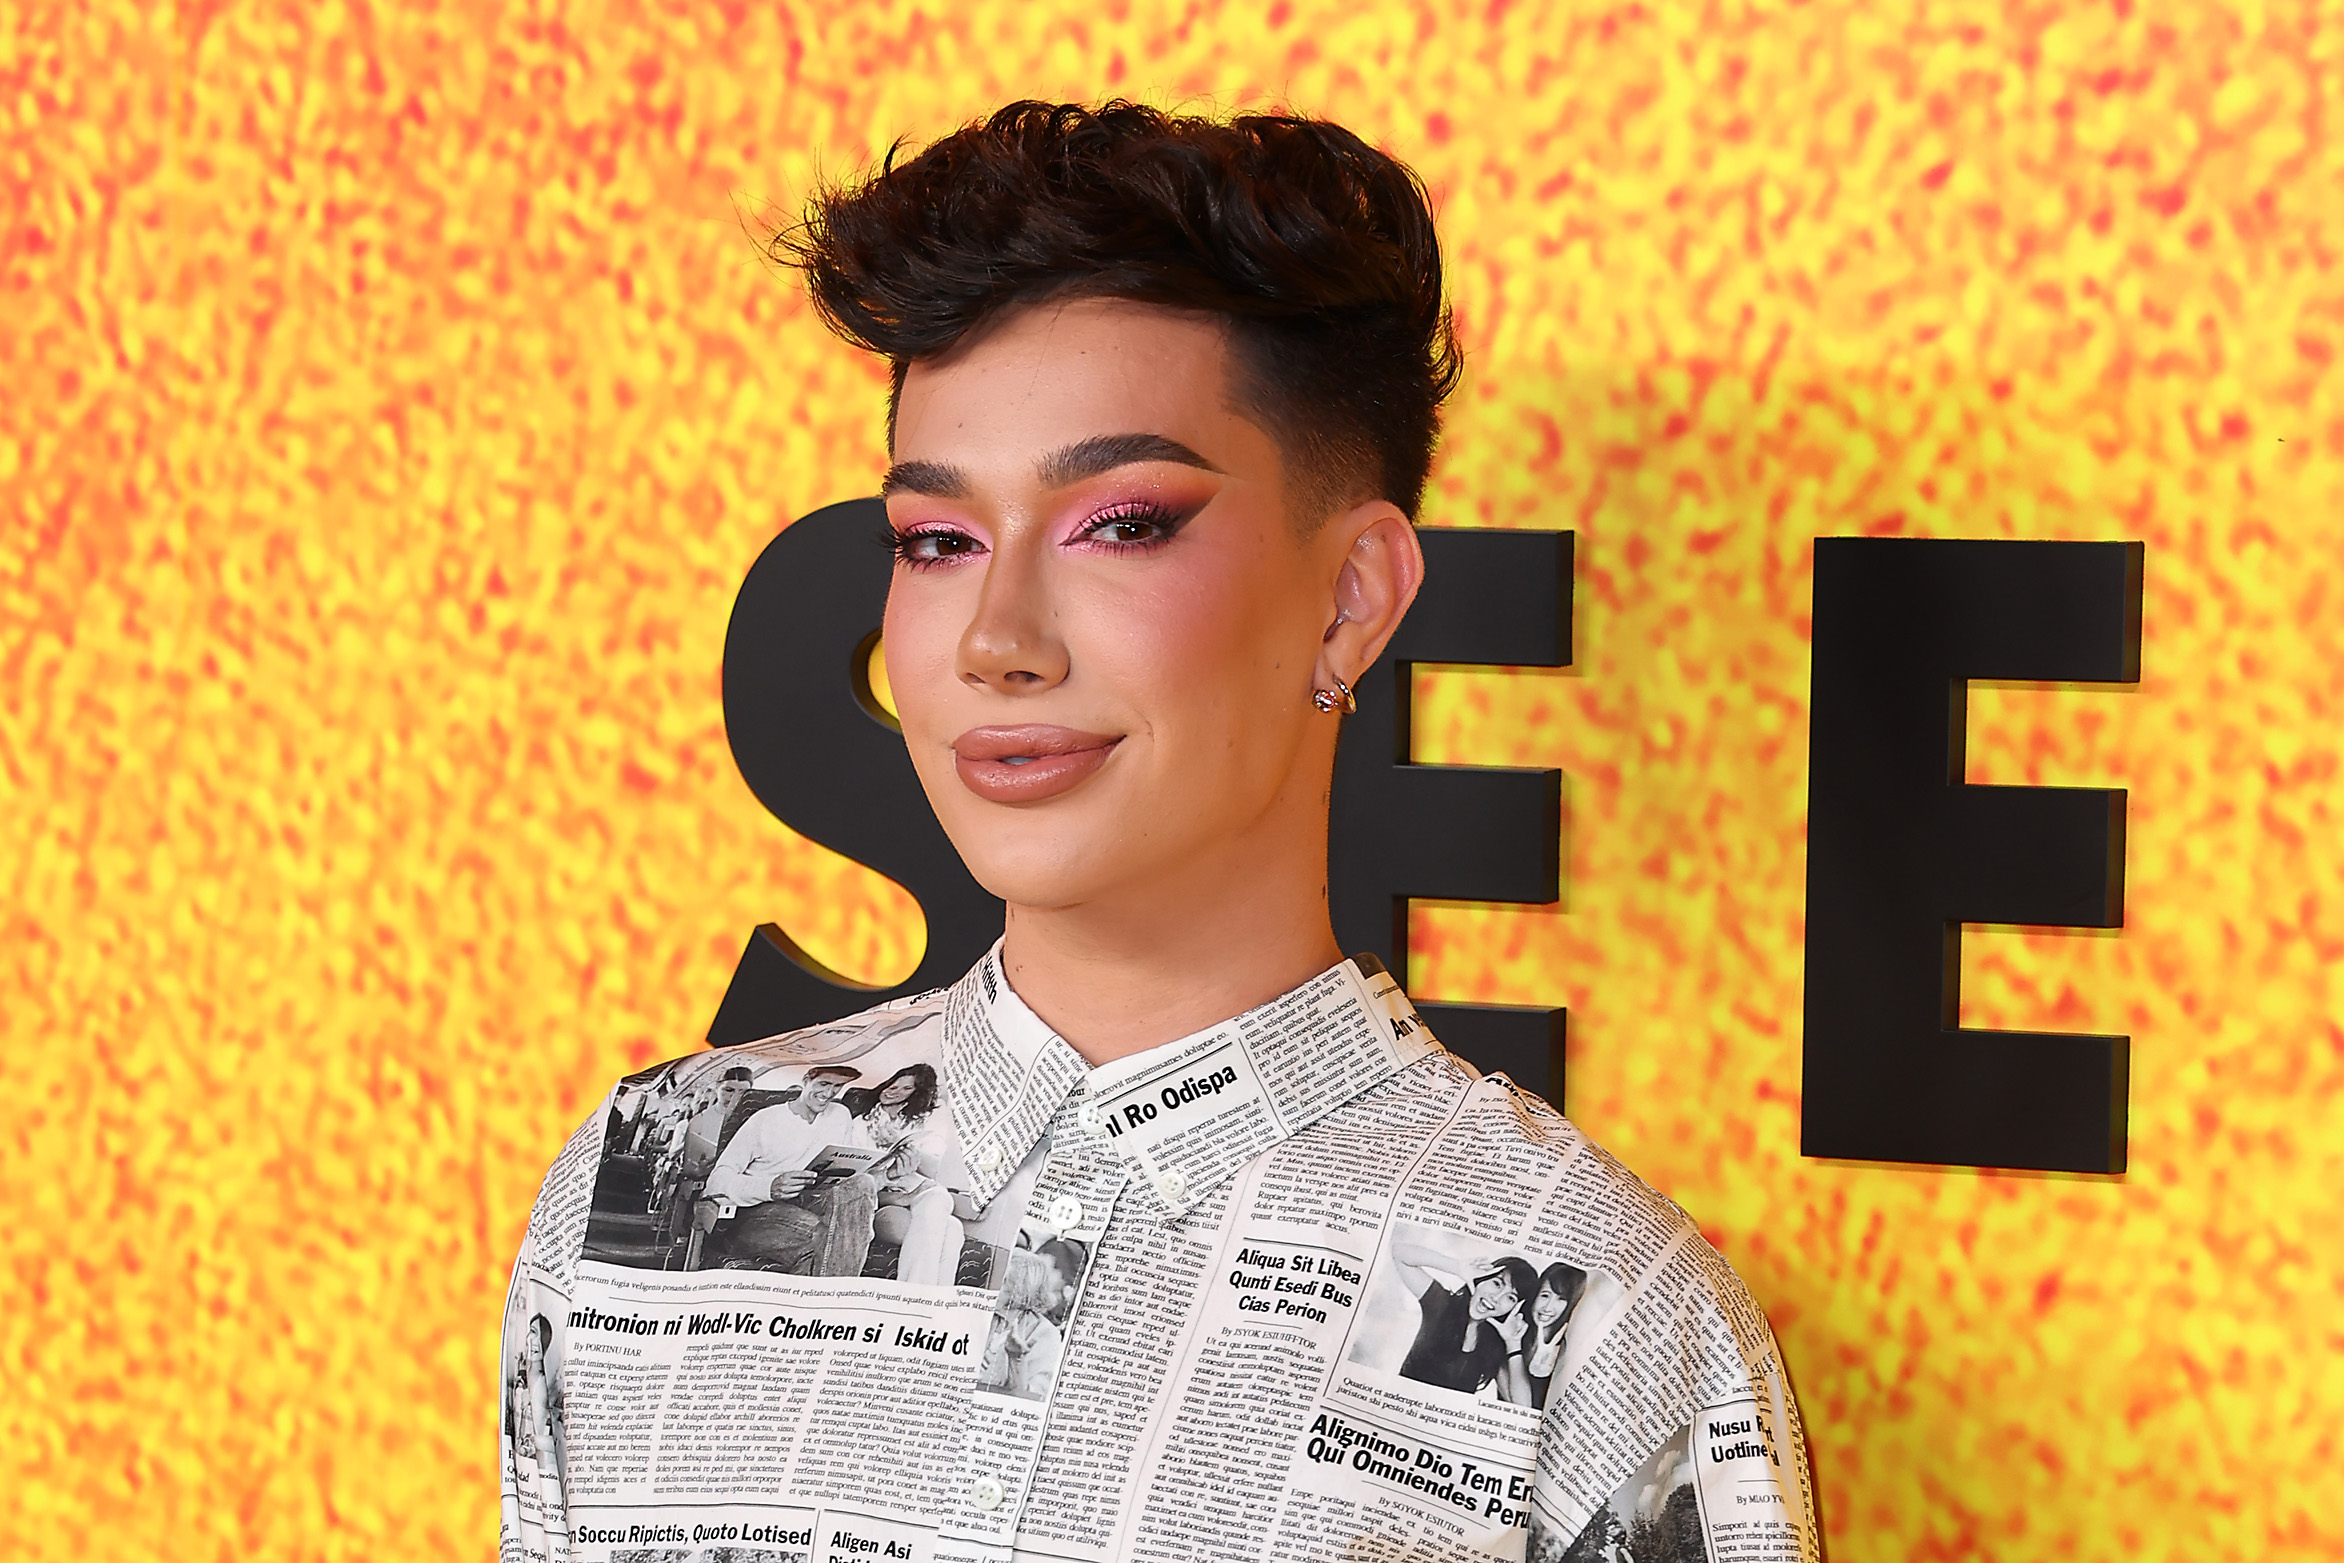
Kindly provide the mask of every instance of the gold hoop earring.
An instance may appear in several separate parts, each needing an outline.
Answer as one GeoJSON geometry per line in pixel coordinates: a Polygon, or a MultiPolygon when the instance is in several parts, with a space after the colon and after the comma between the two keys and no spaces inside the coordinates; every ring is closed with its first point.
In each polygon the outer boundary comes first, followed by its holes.
{"type": "Polygon", "coordinates": [[[1339,677],[1334,677],[1334,690],[1314,689],[1311,702],[1319,712],[1330,714],[1354,714],[1357,709],[1357,702],[1352,688],[1339,677]]]}

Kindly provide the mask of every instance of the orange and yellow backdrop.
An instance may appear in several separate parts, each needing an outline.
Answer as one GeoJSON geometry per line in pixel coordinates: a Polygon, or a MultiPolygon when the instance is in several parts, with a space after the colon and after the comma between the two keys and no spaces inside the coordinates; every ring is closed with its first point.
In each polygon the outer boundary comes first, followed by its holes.
{"type": "Polygon", "coordinates": [[[1414,928],[1425,995],[1570,1005],[1570,1113],[1699,1219],[1769,1308],[1803,1399],[1835,1559],[2297,1559],[2344,1556],[2344,1047],[2335,974],[2344,946],[2344,576],[2344,14],[2332,0],[1826,0],[722,3],[20,0],[0,10],[0,1201],[0,1548],[23,1559],[485,1557],[494,1543],[495,1335],[507,1262],[543,1164],[615,1074],[697,1044],[751,925],[774,918],[830,964],[878,980],[908,972],[924,936],[905,896],[763,816],[730,766],[717,699],[725,614],[747,564],[792,516],[871,489],[881,460],[881,374],[830,341],[749,235],[813,181],[1021,95],[1290,104],[1341,119],[1416,163],[1439,196],[1471,374],[1454,410],[1427,523],[1577,528],[1578,666],[1564,673],[1427,672],[1418,757],[1566,770],[1568,899],[1555,909],[1424,908],[1414,928]],[[2128,925],[2114,937],[1974,931],[1964,956],[1966,1023],[2132,1035],[2132,1171],[2096,1180],[1802,1161],[1797,1152],[1810,539],[1856,532],[2145,541],[2145,674],[2136,692],[1985,689],[1972,704],[1972,779],[2130,788],[2128,925]]]}

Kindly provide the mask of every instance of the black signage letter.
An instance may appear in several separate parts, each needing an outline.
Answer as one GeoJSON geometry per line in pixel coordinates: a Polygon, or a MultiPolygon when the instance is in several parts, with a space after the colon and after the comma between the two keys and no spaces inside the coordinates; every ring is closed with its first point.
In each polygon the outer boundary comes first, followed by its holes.
{"type": "MultiPolygon", "coordinates": [[[[1410,764],[1411,666],[1416,662],[1562,667],[1571,661],[1572,532],[1439,528],[1419,531],[1427,563],[1425,586],[1388,648],[1357,686],[1358,712],[1347,721],[1336,765],[1331,812],[1330,903],[1336,934],[1345,951],[1374,953],[1406,988],[1409,897],[1545,904],[1559,899],[1560,771],[1410,764]]],[[[1435,1036],[1485,1071],[1499,1071],[1562,1105],[1565,1012],[1556,1007],[1420,1004],[1435,1036]]]]}
{"type": "Polygon", "coordinates": [[[871,498],[830,505],[795,522],[767,545],[744,579],[729,623],[722,666],[726,733],[742,777],[765,808],[802,834],[887,876],[914,896],[924,913],[928,943],[918,968],[906,982],[886,990],[857,985],[825,969],[770,922],[753,931],[707,1037],[716,1046],[732,1045],[837,1018],[876,1003],[957,981],[1002,932],[1004,909],[967,872],[929,807],[898,732],[870,692],[866,667],[882,621],[892,562],[882,542],[886,519],[882,500],[871,498]]]}
{"type": "Polygon", "coordinates": [[[1815,548],[1802,1151],[1809,1156],[2107,1173],[2125,1169],[2128,1038],[1960,1030],[1957,959],[1963,922],[2114,928],[2122,923],[2124,792],[2093,789],[1970,786],[1963,783],[1967,680],[2138,682],[2142,552],[2139,544],[1825,538],[1815,548]]]}

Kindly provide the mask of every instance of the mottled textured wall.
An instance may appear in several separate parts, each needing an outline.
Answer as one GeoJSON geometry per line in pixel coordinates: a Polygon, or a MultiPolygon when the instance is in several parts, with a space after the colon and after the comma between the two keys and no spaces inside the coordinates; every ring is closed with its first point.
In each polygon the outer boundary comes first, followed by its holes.
{"type": "Polygon", "coordinates": [[[1553,910],[1426,909],[1416,925],[1426,994],[1570,1004],[1573,1116],[1699,1217],[1771,1311],[1806,1405],[1832,1551],[1839,1560],[2334,1558],[2344,1351],[2339,705],[2344,698],[2344,180],[2336,3],[1345,4],[352,4],[23,4],[0,10],[0,1021],[11,1106],[0,1129],[0,1548],[27,1558],[483,1556],[493,1538],[494,1334],[507,1260],[542,1164],[614,1073],[695,1044],[751,924],[773,917],[842,968],[900,976],[922,938],[900,893],[792,838],[753,805],[724,749],[716,672],[732,589],[773,530],[816,504],[870,490],[880,458],[880,376],[829,341],[744,235],[743,214],[1015,95],[1284,100],[1340,118],[1418,163],[1440,197],[1471,360],[1427,520],[1579,529],[1579,665],[1565,674],[1427,674],[1419,757],[1561,765],[1569,774],[1568,902],[1553,910]],[[2146,672],[2137,692],[1984,691],[1972,715],[1973,779],[2130,787],[2129,922],[2120,937],[1973,935],[1968,1021],[2133,1035],[2133,1172],[2115,1181],[1809,1163],[1796,1155],[1810,538],[1848,532],[2145,540],[2146,672]]]}

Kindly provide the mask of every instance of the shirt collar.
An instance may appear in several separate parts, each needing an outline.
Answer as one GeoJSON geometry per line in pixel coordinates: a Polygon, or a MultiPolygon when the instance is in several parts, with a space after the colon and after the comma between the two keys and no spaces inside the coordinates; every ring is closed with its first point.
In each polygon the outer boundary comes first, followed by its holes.
{"type": "Polygon", "coordinates": [[[999,942],[947,993],[943,1039],[944,1081],[971,1178],[971,1193],[980,1206],[990,1204],[1039,1141],[1064,1099],[1089,1071],[1083,1059],[1014,993],[1007,981],[999,942]]]}
{"type": "Polygon", "coordinates": [[[979,1203],[989,1203],[1040,1139],[1060,1106],[1078,1085],[1087,1085],[1083,1126],[1136,1176],[1136,1208],[1160,1221],[1185,1213],[1247,1163],[1439,1047],[1399,986],[1372,955],[1345,960],[1260,1006],[1195,1033],[1093,1069],[1009,988],[998,943],[948,995],[944,1041],[947,1084],[979,1203]]]}

